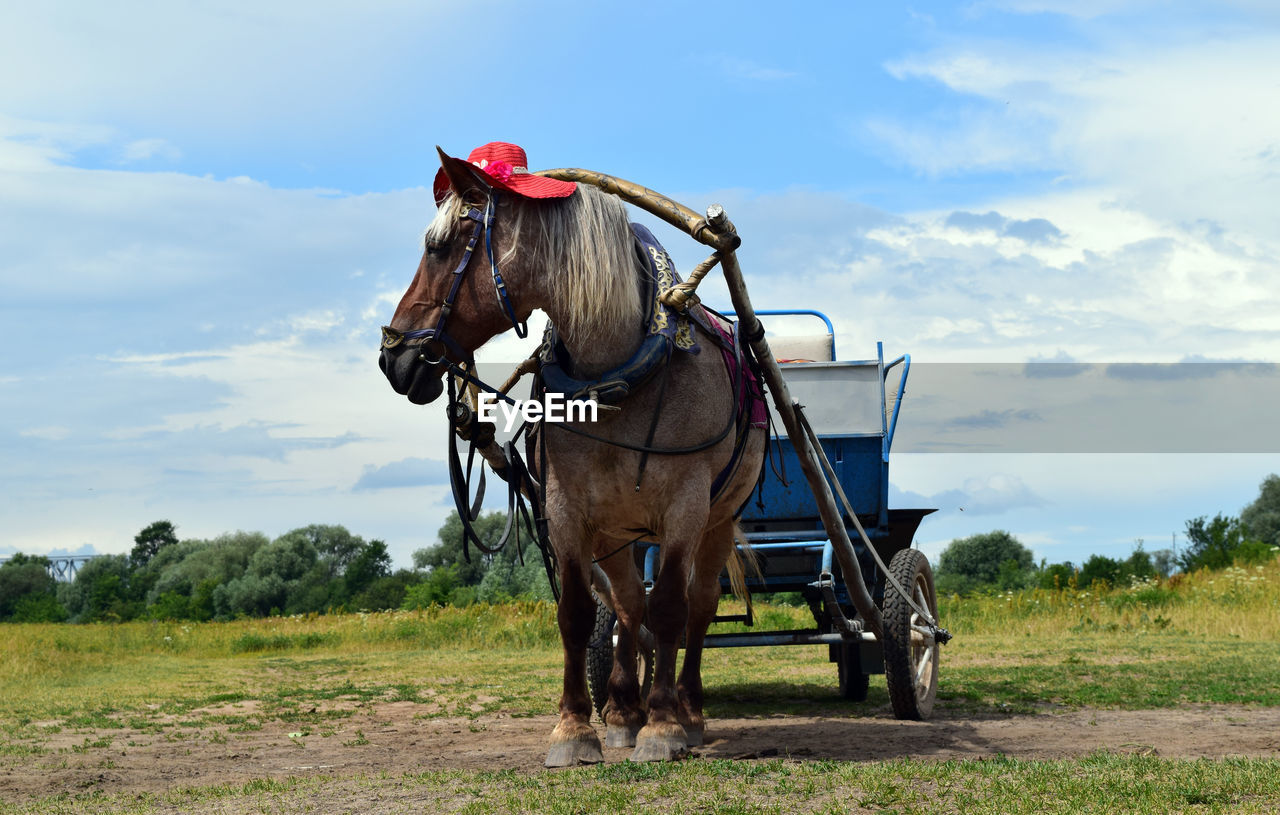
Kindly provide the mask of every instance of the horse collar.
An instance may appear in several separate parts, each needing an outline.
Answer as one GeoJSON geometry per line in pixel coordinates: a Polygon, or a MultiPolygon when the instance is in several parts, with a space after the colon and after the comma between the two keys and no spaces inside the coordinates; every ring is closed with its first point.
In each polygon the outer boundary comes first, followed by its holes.
{"type": "Polygon", "coordinates": [[[540,353],[540,375],[548,392],[562,393],[569,399],[590,398],[600,403],[616,405],[651,378],[667,364],[674,349],[697,354],[700,350],[693,333],[690,314],[676,313],[660,301],[658,294],[680,280],[667,253],[648,229],[638,224],[631,224],[638,251],[645,263],[645,336],[639,347],[627,361],[592,380],[577,379],[571,375],[572,361],[567,350],[558,339],[554,326],[550,325],[540,353]]]}

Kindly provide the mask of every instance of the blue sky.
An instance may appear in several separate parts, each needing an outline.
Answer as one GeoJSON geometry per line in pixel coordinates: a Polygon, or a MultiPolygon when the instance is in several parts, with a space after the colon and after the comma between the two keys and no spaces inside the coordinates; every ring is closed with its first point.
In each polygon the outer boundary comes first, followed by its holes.
{"type": "MultiPolygon", "coordinates": [[[[377,333],[416,268],[421,231],[430,218],[436,143],[457,155],[491,139],[522,143],[536,167],[581,166],[636,180],[697,207],[723,202],[745,238],[741,258],[758,304],[824,308],[835,321],[843,354],[866,357],[882,339],[888,352],[938,362],[1280,360],[1280,242],[1275,229],[1280,170],[1280,15],[1272,4],[1012,0],[952,4],[817,3],[784,13],[776,3],[724,6],[393,2],[29,4],[0,11],[0,456],[0,551],[124,551],[147,522],[168,517],[190,538],[249,528],[274,535],[307,523],[337,523],[387,541],[399,564],[431,541],[446,512],[439,407],[416,408],[392,392],[376,367],[377,333]]],[[[1188,517],[1239,510],[1280,462],[1276,454],[909,454],[895,458],[891,479],[898,502],[939,506],[918,537],[931,555],[956,536],[1006,527],[1051,561],[1165,545],[1188,517]]],[[[697,247],[663,234],[682,269],[699,260],[697,247]]],[[[505,338],[494,353],[517,356],[519,345],[505,338]]]]}

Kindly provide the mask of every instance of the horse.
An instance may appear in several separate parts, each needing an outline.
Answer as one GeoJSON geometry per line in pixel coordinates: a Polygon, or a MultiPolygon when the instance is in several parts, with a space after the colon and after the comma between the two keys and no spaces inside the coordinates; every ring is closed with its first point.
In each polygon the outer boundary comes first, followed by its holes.
{"type": "MultiPolygon", "coordinates": [[[[633,747],[633,761],[674,760],[703,742],[705,725],[701,661],[704,637],[718,606],[721,570],[735,554],[736,516],[755,486],[766,446],[766,429],[739,421],[737,433],[722,434],[744,400],[722,354],[712,346],[701,353],[670,353],[663,372],[634,388],[616,410],[599,410],[597,422],[540,425],[529,461],[545,463],[538,474],[545,496],[544,512],[560,588],[557,617],[563,648],[563,690],[545,764],[556,767],[604,761],[600,739],[592,726],[585,660],[596,612],[590,581],[594,562],[604,571],[620,630],[603,713],[608,747],[633,747]],[[647,600],[633,556],[611,557],[640,534],[650,534],[660,545],[658,577],[647,600]],[[655,643],[653,689],[642,701],[636,659],[642,623],[655,643]],[[683,641],[686,656],[677,677],[677,651],[683,641]],[[661,452],[703,447],[682,456],[661,452]]],[[[589,381],[631,360],[644,341],[642,289],[646,268],[621,201],[584,183],[549,194],[523,193],[517,182],[533,182],[498,161],[461,161],[442,152],[436,187],[438,213],[425,231],[425,251],[385,333],[379,363],[395,391],[417,404],[431,403],[443,393],[443,376],[493,337],[522,325],[535,310],[547,314],[577,378],[589,381]]],[[[717,339],[694,323],[695,336],[707,347],[717,339]]]]}

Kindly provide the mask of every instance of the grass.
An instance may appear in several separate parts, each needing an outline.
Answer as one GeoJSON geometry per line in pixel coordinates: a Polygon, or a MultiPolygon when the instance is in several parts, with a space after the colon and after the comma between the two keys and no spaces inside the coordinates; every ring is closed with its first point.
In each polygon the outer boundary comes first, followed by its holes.
{"type": "Polygon", "coordinates": [[[1244,759],[1181,761],[1100,753],[1080,760],[1035,762],[1003,758],[981,761],[920,762],[901,760],[874,763],[697,761],[660,765],[611,764],[554,773],[439,771],[401,775],[255,779],[247,783],[172,790],[166,794],[58,796],[20,805],[0,804],[0,813],[164,812],[177,811],[264,812],[324,811],[327,802],[361,801],[381,812],[445,812],[483,815],[502,813],[615,813],[645,811],[747,815],[801,812],[837,813],[1061,813],[1274,812],[1280,801],[1280,769],[1275,761],[1244,759]]]}
{"type": "MultiPolygon", "coordinates": [[[[252,725],[254,718],[341,717],[341,711],[306,712],[322,703],[420,702],[426,715],[475,715],[501,710],[520,716],[551,713],[559,692],[561,658],[552,605],[540,603],[383,613],[277,618],[220,623],[10,624],[0,639],[0,726],[13,737],[38,720],[73,728],[117,728],[202,715],[198,711],[255,699],[260,711],[230,723],[252,725]]],[[[1028,711],[1051,705],[1150,708],[1199,703],[1280,704],[1280,565],[1274,563],[1104,591],[1035,590],[972,598],[942,598],[940,616],[956,637],[943,651],[940,707],[1028,711]]],[[[705,656],[710,715],[822,712],[855,715],[867,708],[836,699],[835,670],[821,647],[713,650],[705,656]]],[[[805,609],[766,607],[758,610],[762,628],[788,628],[812,624],[805,609]]],[[[871,708],[888,700],[879,682],[872,682],[871,708]]]]}
{"type": "MultiPolygon", "coordinates": [[[[553,713],[560,690],[561,658],[552,605],[535,603],[386,613],[296,617],[201,624],[142,622],[111,625],[9,624],[0,627],[0,768],[125,747],[132,731],[156,735],[181,746],[261,729],[271,720],[309,738],[326,738],[357,711],[390,702],[413,703],[416,715],[478,717],[495,713],[524,716],[553,713]]],[[[614,811],[644,805],[675,812],[884,811],[1041,812],[1110,811],[1122,804],[1131,811],[1273,811],[1280,806],[1276,761],[1185,762],[1101,754],[1081,762],[890,762],[867,764],[703,761],[657,767],[616,765],[552,774],[446,772],[394,779],[347,776],[333,785],[407,811],[614,811]]],[[[941,618],[956,637],[943,651],[938,710],[1023,712],[1080,707],[1139,709],[1214,703],[1280,705],[1280,561],[1103,591],[1036,590],[968,598],[942,597],[941,618]]],[[[888,702],[882,681],[874,681],[867,704],[845,703],[836,692],[836,672],[822,647],[711,650],[703,661],[710,717],[781,714],[837,716],[884,715],[888,702]]],[[[322,780],[310,777],[174,792],[164,796],[57,796],[18,805],[0,804],[0,813],[197,810],[213,799],[264,811],[300,809],[322,780]]],[[[792,628],[811,624],[805,609],[758,607],[761,628],[792,628]]],[[[353,746],[368,743],[363,731],[347,728],[343,735],[353,746]]]]}

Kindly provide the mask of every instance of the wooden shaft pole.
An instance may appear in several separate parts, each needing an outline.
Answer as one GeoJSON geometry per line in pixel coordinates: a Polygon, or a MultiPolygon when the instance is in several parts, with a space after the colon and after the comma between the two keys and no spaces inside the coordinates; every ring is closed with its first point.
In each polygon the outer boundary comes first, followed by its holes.
{"type": "Polygon", "coordinates": [[[831,541],[852,601],[870,630],[878,636],[882,636],[882,616],[864,582],[860,565],[829,484],[825,480],[819,458],[825,453],[812,445],[800,425],[795,412],[795,406],[777,362],[769,347],[748,295],[736,254],[729,251],[721,253],[721,264],[736,314],[740,322],[742,335],[746,337],[753,353],[759,363],[776,410],[796,451],[800,465],[817,503],[821,519],[831,541]]]}
{"type": "Polygon", "coordinates": [[[644,186],[602,173],[576,168],[558,168],[539,171],[535,174],[560,180],[586,183],[618,196],[691,235],[694,239],[717,249],[726,250],[736,249],[742,243],[736,233],[721,233],[708,229],[707,221],[692,210],[644,186]]]}

